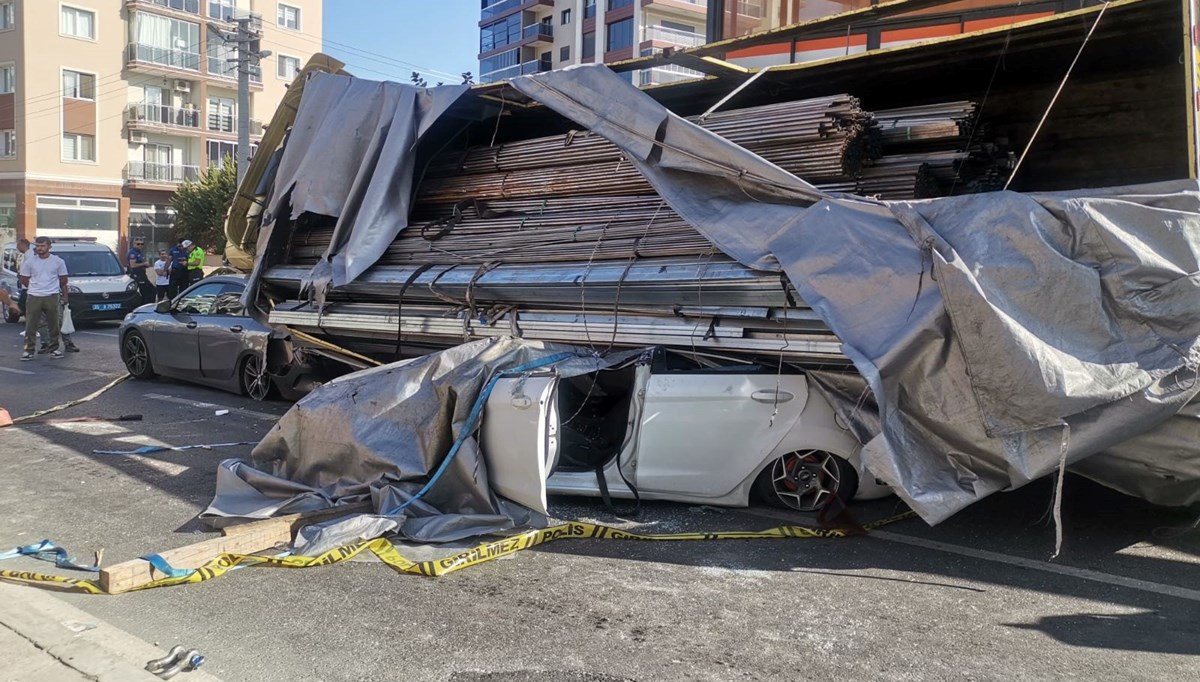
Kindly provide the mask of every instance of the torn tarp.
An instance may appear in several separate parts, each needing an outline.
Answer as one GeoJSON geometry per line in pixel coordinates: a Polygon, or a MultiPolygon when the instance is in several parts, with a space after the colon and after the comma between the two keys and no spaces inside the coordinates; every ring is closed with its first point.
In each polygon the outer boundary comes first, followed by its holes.
{"type": "MultiPolygon", "coordinates": [[[[629,155],[673,209],[728,254],[753,267],[770,267],[776,260],[805,300],[843,341],[843,349],[870,384],[880,408],[882,441],[868,451],[867,463],[930,522],[939,521],[986,495],[1023,484],[1056,469],[1061,461],[1078,462],[1165,423],[1200,391],[1196,375],[1200,352],[1200,189],[1193,180],[1142,187],[1027,196],[1005,192],[904,203],[832,198],[804,208],[804,184],[780,179],[779,168],[676,116],[601,66],[590,66],[514,79],[513,87],[613,142],[629,155]]],[[[1172,480],[1149,478],[1135,487],[1146,489],[1174,485],[1172,480]]],[[[1200,480],[1184,485],[1200,490],[1200,480]]]]}
{"type": "MultiPolygon", "coordinates": [[[[1165,457],[1155,451],[1151,434],[1166,423],[1177,443],[1197,422],[1175,417],[1200,391],[1195,375],[1200,361],[1200,189],[1195,181],[1069,194],[1023,195],[1003,192],[908,203],[825,197],[768,161],[674,115],[600,64],[513,79],[512,87],[616,144],[677,213],[722,250],[750,268],[784,271],[803,298],[838,336],[877,399],[880,435],[867,450],[867,464],[894,487],[929,522],[942,520],[976,500],[1050,473],[1065,459],[1105,483],[1156,499],[1194,499],[1200,482],[1173,478],[1194,470],[1200,447],[1165,457]],[[1118,451],[1137,466],[1103,466],[1118,451]],[[1161,498],[1159,490],[1184,488],[1161,498]]],[[[341,217],[321,275],[338,285],[373,264],[385,245],[409,223],[407,191],[381,198],[375,173],[412,168],[414,148],[389,144],[380,123],[421,132],[461,91],[431,96],[430,107],[390,107],[389,87],[320,75],[300,106],[304,120],[330,124],[297,126],[284,154],[271,211],[318,209],[341,217]],[[304,194],[318,187],[337,200],[319,206],[304,194]],[[325,187],[319,183],[332,177],[357,179],[325,187]],[[375,93],[370,107],[350,95],[375,93]],[[365,130],[378,144],[364,144],[365,130]]],[[[296,460],[296,481],[308,481],[302,448],[311,448],[315,473],[339,457],[355,478],[305,482],[313,495],[341,486],[366,494],[359,474],[376,472],[377,456],[342,450],[338,442],[291,442],[273,435],[259,450],[283,447],[296,460]]],[[[498,515],[487,495],[478,491],[454,501],[493,519],[498,515]]],[[[347,421],[372,419],[373,410],[349,403],[339,408],[347,421]]],[[[269,265],[270,247],[261,241],[255,278],[269,265]]]]}
{"type": "Polygon", "coordinates": [[[405,538],[417,541],[448,541],[545,522],[539,515],[494,495],[489,484],[487,467],[470,426],[477,399],[490,378],[504,371],[541,364],[566,377],[592,372],[639,356],[640,350],[600,357],[583,348],[499,338],[471,343],[423,357],[357,372],[323,385],[294,405],[251,453],[252,462],[225,460],[218,471],[215,497],[201,517],[222,516],[261,518],[371,500],[377,514],[325,525],[305,536],[305,541],[322,547],[394,528],[405,538]],[[438,479],[418,498],[457,442],[457,452],[438,479]]]}

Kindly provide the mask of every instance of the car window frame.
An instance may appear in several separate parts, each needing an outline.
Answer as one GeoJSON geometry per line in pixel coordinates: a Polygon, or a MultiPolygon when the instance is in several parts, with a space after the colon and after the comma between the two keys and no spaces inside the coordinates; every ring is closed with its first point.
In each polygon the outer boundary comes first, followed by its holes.
{"type": "Polygon", "coordinates": [[[221,288],[213,297],[212,301],[214,305],[219,297],[226,293],[232,293],[236,288],[239,299],[245,288],[243,283],[224,281],[210,282],[201,281],[181,293],[172,303],[171,312],[177,314],[196,315],[210,317],[245,317],[246,313],[243,307],[237,312],[214,312],[211,308],[206,312],[184,310],[181,305],[185,298],[197,290],[212,286],[216,286],[221,288]]]}

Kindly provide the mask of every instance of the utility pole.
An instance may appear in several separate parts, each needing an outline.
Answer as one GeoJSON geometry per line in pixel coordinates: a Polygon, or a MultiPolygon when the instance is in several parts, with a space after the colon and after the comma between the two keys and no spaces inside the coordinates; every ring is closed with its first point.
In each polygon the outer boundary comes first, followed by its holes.
{"type": "Polygon", "coordinates": [[[271,52],[259,50],[261,35],[255,24],[261,23],[261,19],[251,14],[228,19],[236,24],[236,31],[232,33],[211,21],[207,25],[209,30],[215,33],[227,44],[234,44],[237,57],[226,61],[237,64],[238,82],[238,110],[237,114],[238,142],[236,165],[238,187],[240,187],[248,169],[250,157],[250,107],[249,98],[250,78],[253,68],[258,67],[261,59],[270,56],[271,52]]]}

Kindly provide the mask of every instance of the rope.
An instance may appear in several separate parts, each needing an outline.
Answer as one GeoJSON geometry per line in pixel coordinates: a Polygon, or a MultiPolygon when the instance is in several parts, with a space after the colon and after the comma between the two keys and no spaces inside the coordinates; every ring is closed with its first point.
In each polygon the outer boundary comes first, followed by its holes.
{"type": "Polygon", "coordinates": [[[1019,171],[1027,155],[1069,79],[1084,49],[1090,40],[1109,5],[1109,0],[1105,0],[1092,25],[1084,39],[1038,124],[1034,132],[1018,160],[1003,189],[1007,190],[1019,171]]]}

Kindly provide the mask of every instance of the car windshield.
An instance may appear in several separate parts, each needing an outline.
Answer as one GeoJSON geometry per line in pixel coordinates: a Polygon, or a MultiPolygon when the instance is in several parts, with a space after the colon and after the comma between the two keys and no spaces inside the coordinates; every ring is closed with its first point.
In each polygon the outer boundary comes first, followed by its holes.
{"type": "Polygon", "coordinates": [[[66,250],[58,252],[51,251],[65,261],[69,276],[113,276],[123,274],[123,269],[113,253],[105,251],[75,251],[66,250]]]}

